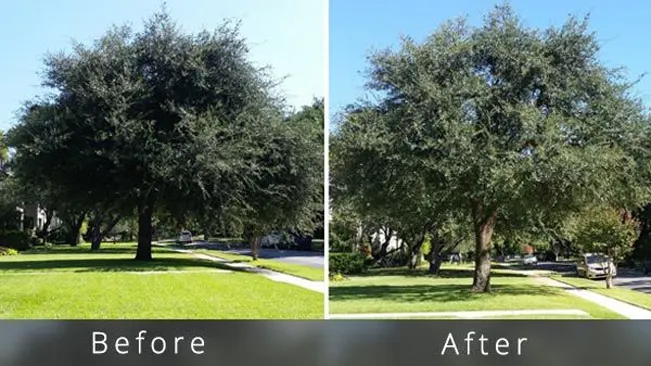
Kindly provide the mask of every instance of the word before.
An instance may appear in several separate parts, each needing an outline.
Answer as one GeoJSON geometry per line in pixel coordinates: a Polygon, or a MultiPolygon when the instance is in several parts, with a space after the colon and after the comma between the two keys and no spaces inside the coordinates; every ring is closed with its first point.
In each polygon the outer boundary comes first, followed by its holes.
{"type": "MultiPolygon", "coordinates": [[[[490,341],[482,333],[477,340],[473,337],[477,333],[473,331],[469,331],[464,340],[465,346],[465,351],[466,355],[471,355],[473,347],[471,346],[474,344],[479,343],[479,350],[483,356],[489,355],[489,353],[486,349],[486,343],[490,341]]],[[[492,347],[498,355],[504,356],[509,355],[511,343],[505,338],[500,338],[494,342],[492,347]]],[[[449,333],[447,337],[441,353],[442,356],[449,350],[457,355],[461,355],[454,337],[452,333],[449,333]]],[[[517,338],[517,355],[522,355],[522,344],[527,341],[527,338],[517,338]]]]}
{"type": "MultiPolygon", "coordinates": [[[[143,354],[143,344],[148,346],[145,350],[146,353],[152,352],[157,355],[173,352],[173,354],[179,354],[182,347],[189,348],[191,352],[197,355],[203,354],[204,350],[202,349],[205,345],[204,339],[200,337],[194,337],[189,343],[189,347],[184,337],[174,337],[173,342],[173,350],[168,350],[168,340],[162,337],[155,337],[146,341],[145,334],[148,332],[142,329],[135,338],[135,343],[137,343],[137,354],[143,354]]],[[[108,342],[107,333],[96,331],[92,333],[92,353],[96,355],[101,354],[106,354],[109,350],[109,343],[113,346],[116,352],[121,355],[128,355],[132,349],[132,345],[127,337],[119,336],[114,341],[108,342]]]]}

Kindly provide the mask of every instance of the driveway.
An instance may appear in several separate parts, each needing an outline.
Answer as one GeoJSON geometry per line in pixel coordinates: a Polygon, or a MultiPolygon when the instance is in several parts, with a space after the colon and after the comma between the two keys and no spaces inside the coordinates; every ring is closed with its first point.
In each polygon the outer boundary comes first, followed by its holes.
{"type": "MultiPolygon", "coordinates": [[[[259,252],[259,258],[275,260],[281,262],[307,266],[315,268],[323,268],[325,261],[323,252],[294,251],[290,250],[278,250],[265,248],[261,248],[259,252]]],[[[192,246],[203,249],[221,251],[225,253],[245,255],[250,255],[251,253],[250,249],[232,249],[223,244],[200,242],[195,242],[192,246]]]]}

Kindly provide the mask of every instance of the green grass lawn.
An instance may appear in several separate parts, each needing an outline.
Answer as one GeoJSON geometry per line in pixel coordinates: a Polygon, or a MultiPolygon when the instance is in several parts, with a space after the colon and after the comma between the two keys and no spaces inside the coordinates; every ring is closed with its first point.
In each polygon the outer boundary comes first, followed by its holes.
{"type": "Polygon", "coordinates": [[[289,263],[285,263],[269,259],[259,259],[254,262],[250,256],[237,254],[227,253],[221,251],[211,250],[196,250],[197,253],[202,253],[208,255],[225,259],[230,261],[250,264],[255,266],[304,278],[314,281],[324,281],[324,269],[289,263]]]}
{"type": "MultiPolygon", "coordinates": [[[[344,281],[330,283],[330,310],[331,314],[426,312],[482,311],[487,310],[565,309],[578,309],[587,312],[592,318],[611,319],[623,319],[619,315],[588,301],[571,295],[560,289],[541,285],[532,278],[494,269],[491,280],[492,292],[485,294],[471,293],[469,289],[472,283],[472,271],[470,266],[444,265],[439,276],[428,276],[424,270],[407,270],[403,269],[385,270],[372,270],[369,274],[350,278],[344,281]]],[[[535,319],[541,316],[517,316],[508,318],[535,319]]],[[[568,318],[561,316],[542,316],[548,319],[568,318]]]]}
{"type": "Polygon", "coordinates": [[[9,319],[323,319],[323,295],[318,293],[287,284],[275,282],[257,274],[228,270],[219,263],[201,260],[185,254],[170,252],[163,248],[154,248],[154,262],[134,262],[135,248],[134,244],[119,244],[105,243],[100,252],[90,253],[87,244],[74,248],[66,246],[31,251],[14,256],[0,257],[0,318],[9,319]]]}
{"type": "Polygon", "coordinates": [[[552,278],[576,287],[589,290],[612,298],[645,308],[651,310],[651,294],[648,294],[625,288],[620,288],[616,287],[609,289],[605,289],[605,284],[603,280],[592,280],[578,277],[562,276],[550,276],[552,278]]]}

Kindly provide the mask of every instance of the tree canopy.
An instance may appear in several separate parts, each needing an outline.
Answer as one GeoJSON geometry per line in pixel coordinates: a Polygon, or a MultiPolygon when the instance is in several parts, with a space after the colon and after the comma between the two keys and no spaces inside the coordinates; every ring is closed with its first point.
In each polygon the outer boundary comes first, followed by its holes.
{"type": "Polygon", "coordinates": [[[464,217],[475,238],[475,257],[474,291],[490,291],[490,248],[494,231],[549,226],[589,204],[603,202],[615,207],[634,208],[647,201],[649,196],[649,123],[641,104],[629,92],[630,84],[619,71],[607,67],[598,60],[599,45],[595,35],[588,30],[588,19],[569,18],[565,24],[542,31],[525,26],[508,5],[495,7],[479,27],[472,27],[463,19],[447,22],[420,44],[406,37],[398,49],[389,49],[371,54],[367,88],[380,98],[351,107],[343,116],[335,137],[332,158],[334,184],[348,197],[352,197],[367,210],[378,210],[411,222],[428,221],[440,226],[449,215],[464,217]]]}
{"type": "Polygon", "coordinates": [[[179,216],[200,215],[207,221],[223,217],[237,221],[256,220],[270,225],[306,226],[302,213],[313,208],[322,183],[322,144],[300,114],[287,118],[288,112],[267,69],[258,67],[249,60],[247,44],[240,34],[238,24],[225,23],[213,32],[185,34],[164,10],[146,21],[142,30],[135,32],[129,27],[114,27],[92,45],[75,44],[72,53],[60,53],[47,56],[43,84],[53,89],[53,93],[28,104],[18,125],[10,131],[9,142],[16,150],[12,168],[18,178],[53,185],[66,201],[75,202],[90,210],[128,215],[135,211],[138,218],[138,246],[136,259],[151,260],[152,218],[158,212],[179,216]],[[265,210],[259,205],[272,205],[273,209],[265,210]]]}

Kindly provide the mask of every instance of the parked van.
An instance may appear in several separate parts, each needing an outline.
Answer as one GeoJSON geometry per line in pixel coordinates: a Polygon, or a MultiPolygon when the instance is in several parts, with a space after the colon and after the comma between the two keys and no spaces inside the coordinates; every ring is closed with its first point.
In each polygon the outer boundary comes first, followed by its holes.
{"type": "Polygon", "coordinates": [[[612,259],[605,255],[597,253],[588,253],[581,256],[577,265],[577,276],[584,277],[589,279],[606,278],[609,269],[612,277],[616,277],[617,273],[617,269],[612,259]]]}

